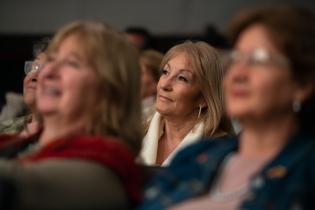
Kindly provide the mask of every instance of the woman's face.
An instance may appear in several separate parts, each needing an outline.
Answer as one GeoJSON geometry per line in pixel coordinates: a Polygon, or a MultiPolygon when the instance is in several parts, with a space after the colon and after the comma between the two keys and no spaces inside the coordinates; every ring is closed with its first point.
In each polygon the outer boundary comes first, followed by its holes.
{"type": "Polygon", "coordinates": [[[198,113],[199,106],[203,101],[200,89],[197,83],[196,79],[195,70],[191,68],[188,64],[185,53],[181,53],[176,55],[169,60],[164,67],[159,81],[157,87],[157,91],[156,108],[158,112],[165,116],[170,116],[183,117],[190,116],[194,114],[198,113]]]}
{"type": "Polygon", "coordinates": [[[48,116],[60,116],[64,119],[66,119],[70,122],[78,120],[86,120],[90,112],[94,109],[98,101],[98,82],[96,73],[89,65],[86,57],[80,48],[80,44],[76,36],[70,35],[61,42],[55,51],[48,54],[47,57],[47,62],[39,75],[39,79],[37,95],[37,105],[38,111],[42,114],[44,118],[48,116]]]}
{"type": "Polygon", "coordinates": [[[270,40],[263,26],[259,25],[253,25],[241,33],[236,43],[234,51],[231,55],[232,61],[227,71],[223,82],[224,86],[224,92],[226,103],[226,107],[228,115],[239,119],[258,119],[263,120],[270,117],[275,117],[287,114],[292,111],[292,104],[294,100],[294,93],[296,86],[291,77],[287,59],[276,49],[270,40]]]}
{"type": "MultiPolygon", "coordinates": [[[[33,108],[35,105],[35,98],[37,86],[37,79],[39,71],[37,70],[33,70],[35,71],[30,71],[25,77],[23,83],[23,96],[24,102],[28,107],[33,108]]],[[[39,67],[44,65],[46,58],[46,54],[44,53],[40,53],[36,58],[34,61],[33,65],[39,67]]]]}

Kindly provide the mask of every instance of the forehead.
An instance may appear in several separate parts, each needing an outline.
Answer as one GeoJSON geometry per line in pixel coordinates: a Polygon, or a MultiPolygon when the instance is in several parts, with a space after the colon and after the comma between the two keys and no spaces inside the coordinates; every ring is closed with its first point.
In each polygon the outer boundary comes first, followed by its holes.
{"type": "Polygon", "coordinates": [[[165,66],[171,68],[171,70],[174,70],[191,74],[191,75],[195,75],[196,71],[191,64],[190,58],[187,54],[182,52],[183,53],[178,53],[173,55],[168,61],[165,66]]]}
{"type": "Polygon", "coordinates": [[[47,55],[46,57],[46,53],[42,52],[40,54],[39,53],[35,59],[35,62],[40,63],[40,64],[45,62],[47,55]]]}
{"type": "Polygon", "coordinates": [[[86,48],[86,44],[83,37],[75,34],[70,34],[59,39],[52,47],[50,51],[51,52],[55,53],[60,51],[61,50],[72,52],[79,55],[83,56],[85,53],[87,49],[86,48]]]}
{"type": "Polygon", "coordinates": [[[189,60],[189,58],[186,53],[182,52],[178,52],[180,53],[175,53],[169,57],[168,62],[167,60],[166,64],[176,67],[177,66],[189,68],[191,66],[189,60]]]}
{"type": "Polygon", "coordinates": [[[262,48],[270,50],[272,52],[279,52],[279,51],[275,46],[269,36],[267,30],[263,25],[259,24],[255,24],[255,25],[250,26],[240,33],[236,43],[235,48],[244,52],[250,52],[258,48],[262,48]]]}

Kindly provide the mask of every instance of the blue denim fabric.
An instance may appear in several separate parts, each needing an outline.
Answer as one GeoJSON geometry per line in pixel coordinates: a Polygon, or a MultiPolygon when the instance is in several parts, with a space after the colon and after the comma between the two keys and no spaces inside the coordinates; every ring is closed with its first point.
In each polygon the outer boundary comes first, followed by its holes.
{"type": "MultiPolygon", "coordinates": [[[[279,153],[276,157],[264,166],[257,174],[252,177],[250,184],[250,191],[248,195],[241,205],[239,209],[254,210],[310,210],[315,209],[315,175],[315,139],[309,136],[297,135],[289,140],[287,144],[279,153]]],[[[167,208],[185,200],[207,193],[210,189],[225,157],[232,152],[237,150],[239,141],[235,138],[221,140],[212,140],[206,139],[183,150],[178,154],[169,167],[159,173],[147,186],[144,195],[144,201],[138,210],[158,210],[167,208]]]]}

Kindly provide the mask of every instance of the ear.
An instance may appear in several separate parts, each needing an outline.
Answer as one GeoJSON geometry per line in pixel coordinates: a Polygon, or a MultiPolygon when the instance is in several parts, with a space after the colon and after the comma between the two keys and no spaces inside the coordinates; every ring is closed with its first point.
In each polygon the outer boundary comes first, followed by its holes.
{"type": "Polygon", "coordinates": [[[297,85],[296,90],[294,94],[294,100],[296,100],[302,102],[314,91],[314,84],[308,83],[307,84],[299,85],[297,85]]]}
{"type": "Polygon", "coordinates": [[[204,108],[208,106],[204,98],[201,96],[201,97],[198,101],[198,109],[201,105],[202,108],[204,108]]]}

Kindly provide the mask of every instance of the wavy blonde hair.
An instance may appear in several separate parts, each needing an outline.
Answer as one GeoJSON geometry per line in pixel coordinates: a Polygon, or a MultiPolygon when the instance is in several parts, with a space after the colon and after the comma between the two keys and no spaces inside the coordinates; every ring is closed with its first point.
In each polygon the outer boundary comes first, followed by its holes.
{"type": "Polygon", "coordinates": [[[223,67],[218,51],[205,42],[201,41],[194,42],[190,41],[185,41],[185,42],[174,46],[166,53],[161,63],[161,69],[167,64],[170,59],[179,54],[184,53],[186,56],[188,64],[195,70],[197,83],[203,98],[206,102],[207,106],[202,108],[200,117],[197,122],[204,121],[205,127],[203,135],[206,137],[217,137],[234,133],[231,122],[226,117],[224,111],[223,95],[222,91],[223,67]]]}

